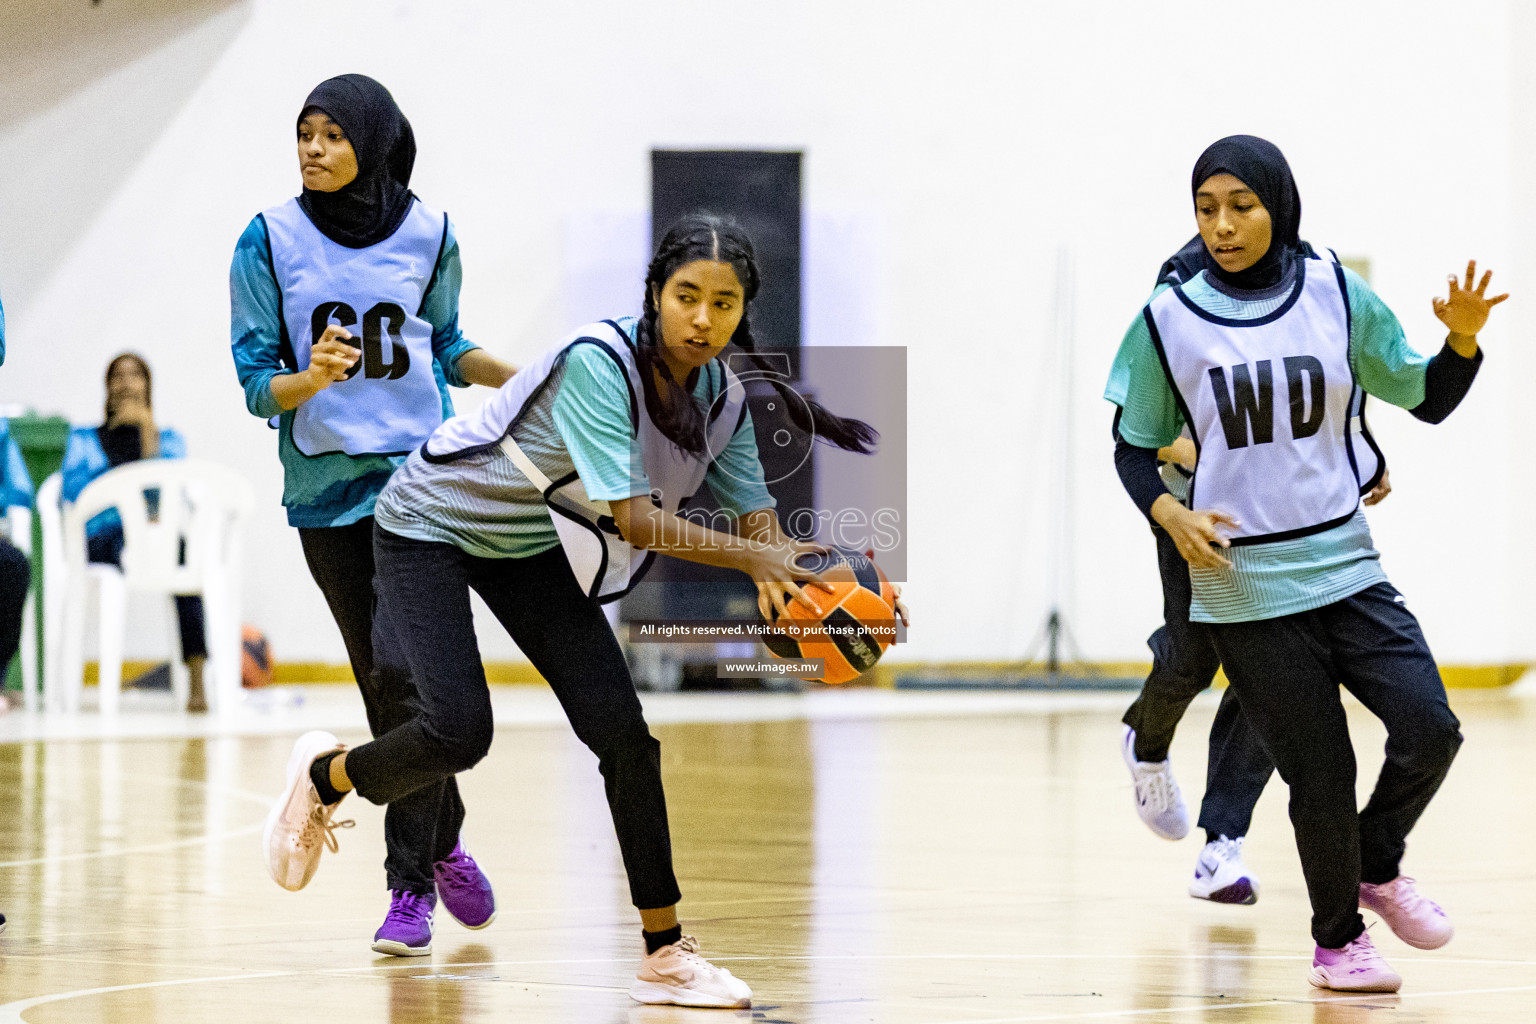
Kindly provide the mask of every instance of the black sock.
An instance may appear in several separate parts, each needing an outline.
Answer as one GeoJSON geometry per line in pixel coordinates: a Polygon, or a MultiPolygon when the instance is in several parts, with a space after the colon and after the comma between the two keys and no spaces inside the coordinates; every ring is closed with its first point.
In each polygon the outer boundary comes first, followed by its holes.
{"type": "Polygon", "coordinates": [[[1205,830],[1206,839],[1207,845],[1214,843],[1221,837],[1215,833],[1214,833],[1209,830],[1205,830]]]}
{"type": "Polygon", "coordinates": [[[681,941],[682,932],[680,924],[659,932],[650,932],[642,930],[642,935],[646,945],[647,955],[654,953],[660,948],[681,941]]]}
{"type": "Polygon", "coordinates": [[[331,762],[340,752],[334,751],[316,758],[312,764],[309,772],[310,778],[316,789],[322,803],[329,805],[339,802],[345,794],[337,789],[331,784],[329,771],[331,762]]]}

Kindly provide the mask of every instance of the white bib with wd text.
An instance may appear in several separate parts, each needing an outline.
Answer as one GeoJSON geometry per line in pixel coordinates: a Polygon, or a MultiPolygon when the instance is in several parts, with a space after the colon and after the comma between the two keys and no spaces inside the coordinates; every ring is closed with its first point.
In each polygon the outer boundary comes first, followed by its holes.
{"type": "Polygon", "coordinates": [[[1356,385],[1349,359],[1350,314],[1342,269],[1328,259],[1300,259],[1294,287],[1280,307],[1262,318],[1235,321],[1201,310],[1177,285],[1160,294],[1143,310],[1161,360],[1200,453],[1191,486],[1188,506],[1227,512],[1242,525],[1225,531],[1235,545],[1271,542],[1321,532],[1348,521],[1357,508],[1362,485],[1375,471],[1376,451],[1356,435],[1363,396],[1356,385]]]}

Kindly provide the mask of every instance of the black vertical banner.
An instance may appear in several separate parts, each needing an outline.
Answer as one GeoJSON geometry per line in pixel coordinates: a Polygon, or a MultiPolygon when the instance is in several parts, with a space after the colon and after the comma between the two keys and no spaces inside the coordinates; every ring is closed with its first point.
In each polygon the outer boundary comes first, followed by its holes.
{"type": "Polygon", "coordinates": [[[652,152],[652,249],[676,220],[688,213],[707,212],[731,216],[744,226],[754,245],[764,283],[752,306],[751,323],[760,347],[789,350],[797,377],[801,332],[801,152],[724,151],[657,151],[652,152]]]}
{"type": "MultiPolygon", "coordinates": [[[[801,152],[656,150],[652,154],[652,248],[682,215],[708,212],[733,218],[747,231],[755,249],[762,283],[749,311],[757,352],[769,353],[774,365],[784,367],[790,380],[800,378],[801,309],[801,152]]],[[[756,619],[756,590],[741,573],[660,557],[642,584],[622,604],[624,619],[756,619]]],[[[782,523],[797,509],[811,507],[814,495],[814,458],[807,456],[805,440],[785,441],[794,432],[780,396],[761,376],[754,381],[738,357],[729,364],[744,379],[761,461],[782,523]]],[[[718,506],[705,488],[687,507],[705,521],[718,506]]]]}

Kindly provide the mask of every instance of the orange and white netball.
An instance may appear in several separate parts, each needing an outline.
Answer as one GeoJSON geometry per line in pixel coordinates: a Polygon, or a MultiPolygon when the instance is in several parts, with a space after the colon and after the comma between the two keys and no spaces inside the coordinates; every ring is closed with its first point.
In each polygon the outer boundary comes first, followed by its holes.
{"type": "Polygon", "coordinates": [[[798,599],[787,604],[788,616],[773,623],[780,627],[763,641],[771,654],[779,658],[823,659],[823,674],[811,678],[830,684],[850,683],[871,669],[895,639],[896,591],[869,554],[833,547],[820,558],[802,558],[800,567],[815,572],[832,588],[831,592],[809,585],[804,591],[817,605],[813,609],[798,599]]]}

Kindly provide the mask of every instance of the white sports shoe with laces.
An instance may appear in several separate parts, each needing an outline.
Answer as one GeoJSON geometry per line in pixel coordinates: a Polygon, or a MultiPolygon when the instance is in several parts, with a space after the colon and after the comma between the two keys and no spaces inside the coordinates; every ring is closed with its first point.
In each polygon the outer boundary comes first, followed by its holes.
{"type": "Polygon", "coordinates": [[[316,758],[343,747],[334,735],[323,731],[311,731],[298,738],[290,756],[286,769],[287,786],[284,794],[274,804],[268,814],[263,831],[263,847],[270,875],[284,890],[297,891],[307,885],[317,869],[322,851],[327,847],[334,852],[339,848],[334,829],[353,826],[353,820],[332,823],[331,818],[339,804],[323,805],[308,774],[316,758]]]}
{"type": "Polygon", "coordinates": [[[1256,902],[1259,894],[1259,881],[1246,867],[1241,858],[1244,836],[1233,839],[1220,835],[1216,840],[1206,844],[1197,860],[1194,877],[1189,886],[1189,895],[1195,898],[1230,904],[1250,905],[1256,902]]]}
{"type": "Polygon", "coordinates": [[[1188,834],[1190,826],[1188,812],[1179,787],[1172,773],[1170,761],[1142,762],[1137,760],[1134,752],[1135,732],[1130,726],[1124,726],[1121,745],[1124,759],[1131,773],[1134,786],[1134,795],[1140,819],[1157,835],[1168,840],[1180,840],[1188,834]]]}
{"type": "Polygon", "coordinates": [[[700,954],[697,939],[684,934],[677,943],[664,946],[645,957],[630,991],[632,999],[645,1004],[669,1004],[688,1007],[747,1008],[751,1005],[751,989],[727,969],[712,964],[700,954]]]}

